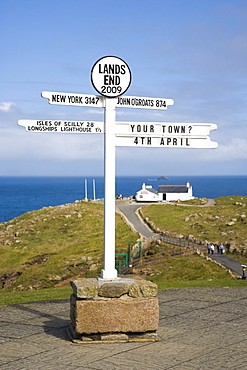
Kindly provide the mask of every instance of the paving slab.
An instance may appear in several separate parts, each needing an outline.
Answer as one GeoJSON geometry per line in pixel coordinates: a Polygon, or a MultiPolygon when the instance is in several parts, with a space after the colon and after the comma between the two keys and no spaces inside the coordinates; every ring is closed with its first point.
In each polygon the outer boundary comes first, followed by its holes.
{"type": "Polygon", "coordinates": [[[87,343],[75,344],[70,341],[67,332],[70,322],[70,306],[69,299],[34,302],[0,307],[0,370],[32,369],[57,369],[61,370],[80,369],[94,370],[99,369],[142,370],[185,369],[237,369],[246,367],[247,345],[247,288],[187,288],[166,290],[158,293],[160,305],[160,317],[158,334],[161,340],[157,342],[131,343],[101,343],[97,344],[87,343]]]}

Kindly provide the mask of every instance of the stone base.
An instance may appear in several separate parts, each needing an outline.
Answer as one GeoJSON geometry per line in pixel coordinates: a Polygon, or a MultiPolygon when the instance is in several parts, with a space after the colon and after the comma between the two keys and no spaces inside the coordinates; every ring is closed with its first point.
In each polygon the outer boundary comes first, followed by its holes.
{"type": "Polygon", "coordinates": [[[121,333],[110,333],[98,334],[84,335],[76,333],[75,329],[71,323],[67,331],[69,337],[72,342],[78,344],[86,344],[109,343],[116,343],[139,342],[155,342],[161,340],[158,336],[157,331],[152,332],[140,333],[127,333],[129,334],[121,333]]]}
{"type": "Polygon", "coordinates": [[[159,309],[157,296],[157,285],[138,277],[133,278],[124,278],[111,280],[109,281],[101,278],[81,279],[72,282],[73,292],[71,299],[71,309],[70,313],[72,324],[69,334],[73,341],[90,342],[111,342],[148,341],[154,341],[158,340],[157,334],[159,315],[159,309]]]}

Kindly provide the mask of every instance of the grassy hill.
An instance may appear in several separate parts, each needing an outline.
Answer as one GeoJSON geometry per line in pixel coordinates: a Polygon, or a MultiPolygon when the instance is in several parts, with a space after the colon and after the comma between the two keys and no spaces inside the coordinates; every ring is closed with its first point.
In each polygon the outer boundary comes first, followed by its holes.
{"type": "MultiPolygon", "coordinates": [[[[68,285],[71,278],[82,276],[86,277],[95,276],[100,276],[100,271],[103,266],[103,228],[104,216],[103,205],[83,202],[44,208],[38,211],[27,213],[8,222],[0,224],[0,251],[1,255],[0,272],[0,288],[7,290],[18,290],[37,289],[68,285]]],[[[116,252],[126,252],[129,240],[137,240],[140,235],[130,229],[120,215],[116,213],[116,252]]]]}
{"type": "Polygon", "coordinates": [[[144,218],[152,223],[154,229],[162,231],[168,234],[186,238],[205,242],[209,241],[218,244],[222,242],[225,244],[229,252],[238,252],[243,255],[247,255],[247,197],[237,196],[223,197],[215,199],[215,206],[211,207],[185,206],[178,204],[172,205],[168,204],[156,205],[155,204],[142,208],[141,212],[144,218]]]}
{"type": "MultiPolygon", "coordinates": [[[[69,297],[71,293],[70,280],[80,277],[100,276],[103,265],[104,213],[103,204],[78,202],[54,207],[47,207],[37,211],[27,213],[8,222],[0,224],[0,251],[1,255],[0,270],[0,304],[5,304],[35,300],[69,297]]],[[[240,262],[247,264],[246,252],[247,248],[246,211],[247,197],[235,197],[216,198],[216,207],[199,207],[194,205],[206,204],[201,200],[195,200],[191,206],[169,205],[149,205],[141,209],[145,218],[152,222],[153,227],[169,234],[206,241],[227,243],[231,251],[240,251],[234,258],[239,258],[240,262]]],[[[135,272],[142,275],[158,284],[159,289],[174,288],[190,286],[236,286],[246,285],[246,280],[234,280],[226,270],[200,256],[194,254],[189,251],[182,255],[172,257],[170,251],[171,245],[156,244],[152,243],[151,248],[156,252],[167,256],[164,260],[141,266],[135,272]]],[[[131,229],[120,215],[116,213],[116,253],[126,253],[129,241],[138,240],[139,235],[131,229]]]]}

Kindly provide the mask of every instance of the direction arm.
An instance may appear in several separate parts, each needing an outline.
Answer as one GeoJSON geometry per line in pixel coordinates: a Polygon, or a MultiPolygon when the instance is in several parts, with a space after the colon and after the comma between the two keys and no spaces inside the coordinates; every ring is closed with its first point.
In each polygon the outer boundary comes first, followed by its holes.
{"type": "Polygon", "coordinates": [[[62,105],[82,106],[87,107],[100,107],[100,108],[104,107],[104,99],[102,96],[98,96],[86,94],[66,93],[60,92],[56,92],[44,91],[41,93],[41,97],[49,99],[49,104],[62,105]]]}
{"type": "Polygon", "coordinates": [[[27,132],[36,132],[41,133],[45,132],[62,133],[104,133],[104,123],[100,121],[82,121],[66,120],[68,121],[60,120],[18,120],[18,125],[25,127],[27,132]]]}
{"type": "Polygon", "coordinates": [[[189,123],[159,122],[116,122],[116,132],[118,135],[129,136],[127,135],[157,136],[159,137],[164,136],[188,136],[192,137],[202,136],[206,136],[210,134],[210,131],[217,130],[217,125],[210,123],[189,123]]]}
{"type": "Polygon", "coordinates": [[[168,106],[174,104],[174,100],[172,99],[156,98],[142,97],[128,96],[122,95],[124,96],[118,97],[116,107],[133,108],[150,109],[163,110],[167,110],[168,106]]]}
{"type": "Polygon", "coordinates": [[[131,136],[127,136],[116,135],[116,146],[132,147],[167,148],[185,148],[189,149],[196,148],[218,148],[218,143],[211,141],[209,136],[194,137],[174,136],[165,136],[157,137],[141,135],[131,136]]]}

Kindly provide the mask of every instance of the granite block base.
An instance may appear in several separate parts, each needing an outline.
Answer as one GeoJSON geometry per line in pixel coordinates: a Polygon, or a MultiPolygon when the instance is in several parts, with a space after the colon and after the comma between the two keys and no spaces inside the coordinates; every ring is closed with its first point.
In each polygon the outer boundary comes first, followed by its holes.
{"type": "Polygon", "coordinates": [[[159,339],[157,335],[159,316],[159,308],[157,296],[157,285],[138,277],[133,278],[123,278],[108,280],[99,278],[81,279],[72,282],[73,292],[70,299],[71,304],[70,315],[72,324],[69,331],[70,338],[77,342],[117,342],[142,341],[155,341],[159,339]]]}

